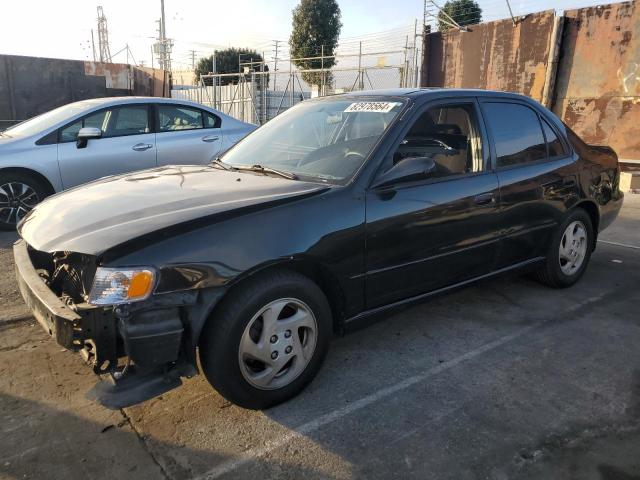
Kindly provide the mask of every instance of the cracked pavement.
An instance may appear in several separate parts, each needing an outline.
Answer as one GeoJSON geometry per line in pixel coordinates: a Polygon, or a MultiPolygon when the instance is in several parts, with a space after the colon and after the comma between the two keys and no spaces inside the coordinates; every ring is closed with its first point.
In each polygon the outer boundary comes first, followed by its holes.
{"type": "Polygon", "coordinates": [[[342,478],[533,479],[564,478],[616,480],[640,480],[640,195],[628,195],[620,218],[602,236],[585,277],[570,290],[552,290],[522,277],[506,277],[484,282],[403,311],[333,342],[326,364],[315,381],[299,397],[265,412],[246,411],[227,403],[200,376],[186,381],[181,388],[123,412],[106,410],[84,397],[96,379],[79,356],[60,349],[28,314],[15,285],[11,252],[12,234],[0,234],[0,304],[0,479],[89,477],[150,479],[229,478],[342,478]]]}

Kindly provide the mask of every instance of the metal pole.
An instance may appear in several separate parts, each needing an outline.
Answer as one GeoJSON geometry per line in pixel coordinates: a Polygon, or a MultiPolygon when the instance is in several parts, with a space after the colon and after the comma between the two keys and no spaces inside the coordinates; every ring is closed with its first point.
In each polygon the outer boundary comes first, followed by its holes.
{"type": "Polygon", "coordinates": [[[321,48],[321,83],[320,87],[319,96],[323,96],[325,95],[324,91],[325,87],[325,82],[324,61],[324,45],[322,45],[321,48]]]}
{"type": "Polygon", "coordinates": [[[359,42],[358,64],[358,80],[359,90],[363,90],[362,66],[362,41],[359,42]]]}
{"type": "Polygon", "coordinates": [[[93,53],[93,61],[96,62],[96,53],[94,37],[94,32],[92,28],[91,31],[91,38],[93,53]]]}
{"type": "Polygon", "coordinates": [[[516,21],[511,8],[509,0],[506,0],[506,5],[507,3],[508,9],[514,26],[515,24],[516,26],[516,21]]]}
{"type": "Polygon", "coordinates": [[[403,70],[401,78],[401,88],[406,87],[406,79],[408,78],[407,71],[408,67],[407,60],[408,38],[406,35],[404,51],[403,64],[403,70]]]}

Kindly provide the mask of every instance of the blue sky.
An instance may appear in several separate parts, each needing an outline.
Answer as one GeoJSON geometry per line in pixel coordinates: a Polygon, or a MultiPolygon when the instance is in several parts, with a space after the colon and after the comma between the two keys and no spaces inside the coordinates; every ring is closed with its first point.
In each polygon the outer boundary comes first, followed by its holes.
{"type": "MultiPolygon", "coordinates": [[[[92,59],[91,28],[95,29],[96,5],[102,5],[109,21],[111,51],[113,55],[128,43],[136,61],[151,64],[150,48],[156,33],[156,20],[160,15],[160,0],[21,0],[4,2],[0,19],[0,53],[80,59],[92,59]]],[[[175,39],[174,64],[187,69],[191,63],[189,50],[195,50],[197,56],[209,54],[215,49],[233,45],[251,47],[270,56],[274,39],[282,40],[285,48],[291,26],[291,11],[299,0],[166,0],[167,35],[175,39]]],[[[423,0],[338,0],[342,12],[343,24],[343,45],[355,47],[361,39],[366,47],[390,49],[404,44],[405,36],[412,35],[414,19],[422,19],[423,0]]],[[[515,15],[554,8],[559,10],[603,3],[591,0],[510,0],[515,15]]],[[[505,0],[479,0],[485,21],[509,16],[505,0]]],[[[114,60],[123,62],[127,59],[122,52],[114,60]]],[[[445,0],[435,0],[440,6],[445,0]]]]}

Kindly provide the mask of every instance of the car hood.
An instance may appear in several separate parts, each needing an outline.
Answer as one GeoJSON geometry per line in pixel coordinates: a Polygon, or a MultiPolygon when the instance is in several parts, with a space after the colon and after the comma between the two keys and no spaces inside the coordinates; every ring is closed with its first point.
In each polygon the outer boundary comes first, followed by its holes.
{"type": "Polygon", "coordinates": [[[275,202],[287,201],[329,189],[325,186],[255,173],[226,171],[207,166],[170,166],[105,178],[48,198],[28,213],[18,227],[18,232],[27,243],[37,250],[50,252],[59,251],[70,251],[92,255],[99,255],[109,249],[144,235],[175,225],[210,216],[213,222],[216,214],[225,213],[224,218],[228,218],[228,213],[245,207],[265,207],[275,202]]]}

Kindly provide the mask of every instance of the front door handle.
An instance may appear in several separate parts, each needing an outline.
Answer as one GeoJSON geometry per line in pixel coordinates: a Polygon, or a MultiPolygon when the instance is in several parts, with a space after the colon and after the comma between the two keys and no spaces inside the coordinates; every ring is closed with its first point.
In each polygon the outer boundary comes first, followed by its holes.
{"type": "Polygon", "coordinates": [[[213,142],[219,139],[219,136],[215,135],[209,135],[202,138],[203,143],[204,142],[208,142],[207,143],[213,142]]]}
{"type": "Polygon", "coordinates": [[[153,147],[153,145],[151,144],[143,143],[139,143],[135,145],[131,148],[135,151],[145,151],[153,147]]]}
{"type": "Polygon", "coordinates": [[[495,204],[496,200],[495,194],[491,193],[484,193],[478,195],[474,197],[474,204],[477,205],[486,205],[495,204]]]}

